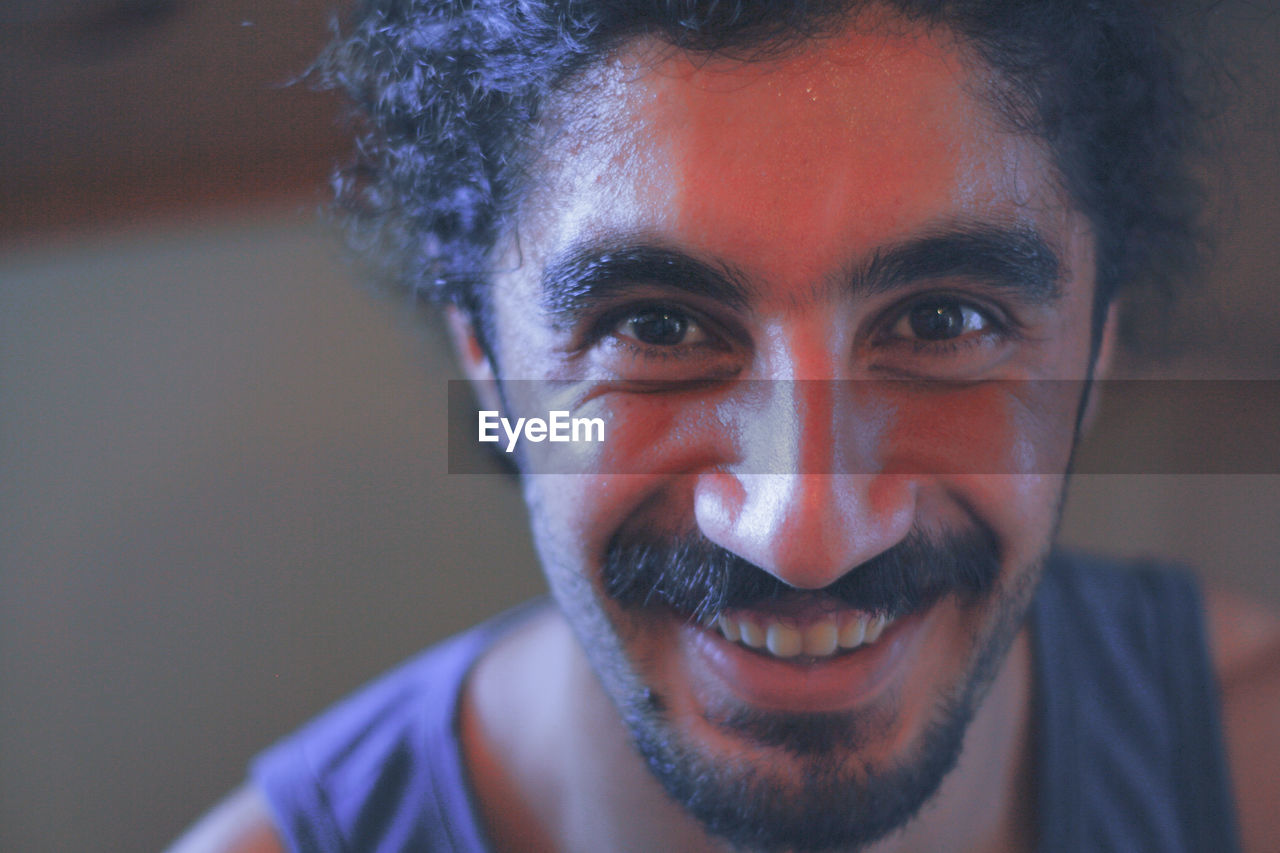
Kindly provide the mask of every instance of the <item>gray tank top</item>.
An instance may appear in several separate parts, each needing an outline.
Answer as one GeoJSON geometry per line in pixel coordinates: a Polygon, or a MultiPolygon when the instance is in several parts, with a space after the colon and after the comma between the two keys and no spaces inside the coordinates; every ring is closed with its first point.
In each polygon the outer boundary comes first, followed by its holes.
{"type": "Polygon", "coordinates": [[[1202,601],[1196,583],[1186,574],[1141,564],[1122,568],[1073,555],[1055,555],[1047,571],[1032,614],[1036,679],[1037,783],[1041,853],[1093,851],[1236,851],[1240,848],[1219,717],[1218,686],[1209,659],[1202,601]]]}

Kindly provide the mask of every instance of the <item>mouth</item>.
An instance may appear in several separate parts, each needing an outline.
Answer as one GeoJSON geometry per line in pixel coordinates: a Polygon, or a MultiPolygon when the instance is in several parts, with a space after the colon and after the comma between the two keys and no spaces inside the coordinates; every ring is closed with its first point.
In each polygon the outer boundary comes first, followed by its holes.
{"type": "Polygon", "coordinates": [[[830,600],[802,594],[791,599],[722,612],[707,623],[684,622],[681,632],[685,660],[706,698],[717,695],[757,708],[790,711],[839,711],[865,705],[880,695],[888,684],[901,681],[939,613],[946,608],[930,607],[918,612],[893,616],[837,606],[830,600]]]}
{"type": "Polygon", "coordinates": [[[729,611],[719,615],[713,624],[721,637],[744,648],[782,660],[816,661],[832,658],[875,643],[896,620],[886,615],[856,612],[823,615],[805,620],[744,611],[729,611]]]}

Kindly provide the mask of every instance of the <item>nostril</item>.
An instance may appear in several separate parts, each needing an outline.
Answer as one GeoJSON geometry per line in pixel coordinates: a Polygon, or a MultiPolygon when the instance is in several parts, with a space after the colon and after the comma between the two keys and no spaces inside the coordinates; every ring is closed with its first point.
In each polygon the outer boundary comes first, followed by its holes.
{"type": "Polygon", "coordinates": [[[809,590],[825,587],[849,571],[901,542],[913,527],[916,494],[909,483],[882,475],[770,475],[717,472],[700,476],[695,492],[695,517],[700,530],[709,540],[767,571],[790,586],[809,590]]]}

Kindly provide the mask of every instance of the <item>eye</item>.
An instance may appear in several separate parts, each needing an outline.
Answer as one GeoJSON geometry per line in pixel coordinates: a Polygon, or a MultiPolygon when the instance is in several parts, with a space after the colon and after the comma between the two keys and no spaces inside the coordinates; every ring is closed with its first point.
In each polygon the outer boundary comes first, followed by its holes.
{"type": "Polygon", "coordinates": [[[653,384],[669,381],[701,381],[724,378],[740,369],[747,350],[741,344],[742,337],[714,314],[715,306],[706,311],[677,302],[643,300],[621,305],[603,315],[594,323],[582,349],[594,370],[616,379],[645,381],[650,392],[653,384]]]}
{"type": "Polygon", "coordinates": [[[648,346],[667,347],[698,344],[707,341],[707,336],[699,324],[687,314],[669,307],[655,306],[636,311],[625,317],[616,328],[616,334],[648,346]]]}
{"type": "Polygon", "coordinates": [[[922,342],[945,342],[966,336],[991,332],[997,325],[986,312],[958,299],[944,297],[917,302],[909,307],[896,321],[890,331],[894,337],[922,342]]]}

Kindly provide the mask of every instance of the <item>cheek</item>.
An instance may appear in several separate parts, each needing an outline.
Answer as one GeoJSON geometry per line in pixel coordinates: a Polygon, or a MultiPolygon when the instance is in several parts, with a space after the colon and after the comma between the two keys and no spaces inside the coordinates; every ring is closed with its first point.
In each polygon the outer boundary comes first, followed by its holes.
{"type": "Polygon", "coordinates": [[[918,510],[922,522],[964,524],[976,518],[988,526],[1001,542],[1007,567],[1033,565],[1042,555],[1054,532],[1075,437],[1074,423],[1083,383],[1064,381],[1013,381],[982,384],[970,390],[947,392],[899,406],[888,467],[919,477],[922,497],[918,510]]]}
{"type": "MultiPolygon", "coordinates": [[[[604,394],[577,405],[574,416],[597,417],[606,424],[606,442],[579,450],[571,469],[641,477],[699,473],[722,465],[740,473],[815,474],[891,474],[924,480],[962,475],[1059,475],[1066,471],[1073,448],[1077,410],[1084,388],[1083,382],[1060,380],[1009,380],[957,386],[908,382],[737,382],[720,393],[708,393],[704,387],[688,393],[604,394]]],[[[559,471],[569,470],[568,457],[562,454],[559,471]]]]}
{"type": "Polygon", "coordinates": [[[1074,445],[1076,412],[1084,387],[1082,382],[1051,380],[1012,380],[925,391],[885,391],[886,407],[895,412],[889,448],[883,456],[890,471],[921,476],[988,475],[1057,475],[1066,471],[1074,445]]]}
{"type": "Polygon", "coordinates": [[[506,382],[511,409],[522,415],[564,409],[572,419],[595,420],[604,424],[604,441],[526,444],[525,471],[569,475],[557,488],[570,493],[601,492],[609,496],[620,487],[617,476],[643,479],[696,473],[725,464],[742,473],[889,474],[925,479],[963,475],[1059,475],[1066,471],[1074,445],[1076,415],[1085,384],[1067,380],[1007,380],[960,386],[898,382],[733,383],[729,391],[710,395],[704,387],[690,392],[616,393],[567,382],[558,390],[553,382],[506,382]]]}
{"type": "MultiPolygon", "coordinates": [[[[691,395],[598,394],[568,405],[574,417],[600,418],[606,425],[604,443],[531,444],[527,467],[543,473],[526,473],[522,481],[538,550],[553,584],[577,583],[583,577],[594,583],[606,550],[620,532],[688,533],[694,522],[692,496],[696,473],[724,458],[724,430],[714,403],[691,395]]],[[[550,383],[522,383],[527,390],[550,388],[550,383]]],[[[525,405],[548,406],[546,395],[538,402],[525,405]]]]}
{"type": "Polygon", "coordinates": [[[974,516],[980,518],[992,529],[1001,547],[1001,559],[1009,581],[1013,573],[1020,573],[1039,564],[1051,545],[1057,526],[1060,507],[1066,483],[1065,475],[1014,475],[975,475],[957,478],[956,488],[963,489],[965,504],[974,516]]]}

